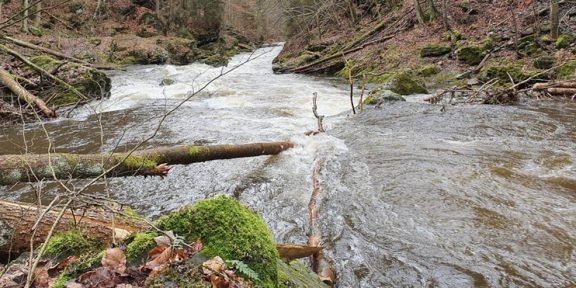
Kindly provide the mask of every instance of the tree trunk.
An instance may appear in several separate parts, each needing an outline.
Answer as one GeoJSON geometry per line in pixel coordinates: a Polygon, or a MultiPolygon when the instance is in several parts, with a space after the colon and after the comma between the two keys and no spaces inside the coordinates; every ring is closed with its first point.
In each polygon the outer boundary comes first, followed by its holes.
{"type": "Polygon", "coordinates": [[[425,22],[425,17],[424,12],[420,4],[419,0],[413,0],[415,12],[416,12],[417,19],[420,24],[424,24],[425,22]]]}
{"type": "Polygon", "coordinates": [[[23,11],[22,30],[24,33],[28,33],[29,31],[28,25],[29,11],[29,4],[28,0],[23,0],[23,6],[22,4],[23,11]]]}
{"type": "Polygon", "coordinates": [[[13,79],[11,74],[4,70],[5,69],[0,68],[0,82],[4,85],[8,87],[18,98],[24,101],[29,104],[34,105],[48,118],[52,118],[56,116],[55,112],[51,109],[47,107],[44,101],[38,98],[29,92],[13,79]]]}
{"type": "Polygon", "coordinates": [[[448,5],[448,0],[444,0],[443,3],[443,21],[444,27],[446,31],[450,31],[450,28],[448,20],[448,12],[449,14],[448,5]]]}
{"type": "Polygon", "coordinates": [[[2,11],[3,5],[3,0],[0,0],[0,21],[4,20],[3,19],[3,9],[2,11]]]}
{"type": "Polygon", "coordinates": [[[129,155],[125,153],[103,154],[66,154],[62,153],[44,154],[0,155],[0,185],[10,185],[20,182],[31,182],[45,180],[80,178],[95,178],[106,172],[109,177],[136,176],[136,175],[165,176],[170,168],[165,165],[188,164],[223,159],[227,159],[268,155],[275,155],[294,146],[289,142],[276,142],[274,143],[258,143],[239,145],[224,145],[202,146],[185,145],[172,147],[164,147],[137,151],[129,155]]]}
{"type": "Polygon", "coordinates": [[[36,5],[35,13],[34,18],[34,25],[36,28],[40,28],[41,24],[41,17],[42,3],[43,2],[39,1],[38,2],[36,5]]]}
{"type": "Polygon", "coordinates": [[[553,39],[557,39],[559,32],[559,5],[558,0],[550,0],[550,8],[551,28],[551,38],[553,39]]]}
{"type": "MultiPolygon", "coordinates": [[[[27,204],[4,201],[0,201],[0,254],[18,254],[30,249],[30,241],[33,241],[34,247],[36,247],[45,241],[52,225],[56,221],[61,210],[53,209],[46,211],[46,207],[27,204]],[[35,227],[35,233],[32,239],[32,233],[35,227]],[[41,221],[38,220],[42,217],[41,221]]],[[[114,224],[112,224],[112,214],[101,211],[93,211],[82,209],[66,210],[56,227],[55,233],[65,232],[71,229],[77,229],[82,232],[92,240],[102,243],[111,243],[113,235],[116,235],[116,240],[120,240],[133,233],[144,230],[148,227],[142,222],[136,221],[117,216],[114,219],[114,224]]]]}

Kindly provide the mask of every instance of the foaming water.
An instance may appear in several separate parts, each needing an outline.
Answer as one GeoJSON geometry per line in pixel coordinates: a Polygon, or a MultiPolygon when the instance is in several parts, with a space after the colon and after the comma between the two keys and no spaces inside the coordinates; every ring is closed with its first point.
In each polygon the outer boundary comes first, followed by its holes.
{"type": "MultiPolygon", "coordinates": [[[[143,146],[148,147],[189,143],[208,144],[292,140],[296,147],[277,156],[218,161],[175,167],[166,179],[134,177],[110,179],[108,185],[115,197],[152,217],[194,201],[218,194],[234,195],[263,216],[278,242],[306,243],[308,227],[307,206],[312,188],[312,170],[316,159],[321,159],[319,215],[325,252],[338,268],[338,287],[568,287],[575,285],[576,207],[575,128],[573,124],[576,108],[573,103],[538,102],[523,106],[449,106],[443,113],[438,106],[419,103],[417,97],[408,102],[383,105],[382,109],[369,109],[358,115],[350,115],[347,84],[335,80],[299,75],[274,75],[270,64],[282,47],[271,47],[235,57],[227,68],[218,68],[197,64],[185,66],[139,66],[113,75],[112,97],[77,111],[73,118],[49,123],[45,126],[58,151],[84,153],[127,149],[151,135],[157,128],[162,115],[209,81],[251,57],[250,61],[214,82],[165,119],[155,138],[143,146]],[[327,134],[307,137],[302,134],[317,127],[311,110],[313,92],[319,93],[319,113],[326,115],[327,134]],[[159,86],[162,79],[175,80],[173,85],[159,86]]],[[[25,127],[0,128],[0,154],[23,153],[21,130],[25,132],[28,152],[46,152],[47,138],[38,124],[25,127]]],[[[1,198],[32,201],[34,195],[26,184],[9,188],[0,187],[1,198]]],[[[91,188],[90,193],[102,193],[106,185],[99,183],[91,188]]],[[[47,190],[58,188],[47,184],[47,190]]]]}

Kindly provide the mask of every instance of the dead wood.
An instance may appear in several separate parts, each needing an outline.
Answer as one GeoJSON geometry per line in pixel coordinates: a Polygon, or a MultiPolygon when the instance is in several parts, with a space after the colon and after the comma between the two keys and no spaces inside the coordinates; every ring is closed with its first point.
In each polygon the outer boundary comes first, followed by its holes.
{"type": "Polygon", "coordinates": [[[63,86],[68,90],[76,95],[82,99],[88,100],[89,98],[72,86],[61,79],[51,74],[47,71],[33,63],[25,57],[17,52],[9,48],[4,45],[0,44],[0,50],[5,52],[12,56],[17,58],[25,64],[30,67],[34,70],[43,75],[49,78],[55,82],[63,86]]]}
{"type": "Polygon", "coordinates": [[[95,178],[106,172],[108,177],[117,177],[143,175],[148,176],[165,176],[171,168],[167,165],[181,165],[214,160],[248,157],[253,157],[263,155],[275,155],[294,146],[289,142],[274,142],[272,143],[257,143],[238,145],[221,145],[203,146],[187,145],[149,149],[137,151],[131,154],[125,153],[101,154],[67,154],[63,153],[41,154],[9,155],[0,155],[0,185],[10,185],[20,182],[32,182],[44,180],[85,178],[95,178]]]}
{"type": "MultiPolygon", "coordinates": [[[[44,206],[37,206],[28,204],[5,201],[0,201],[0,225],[3,233],[0,234],[0,253],[18,254],[30,249],[30,241],[36,247],[45,241],[49,231],[56,220],[61,210],[54,208],[49,210],[44,206]],[[35,232],[33,239],[31,236],[33,229],[35,232]]],[[[56,227],[55,233],[59,233],[75,229],[79,230],[92,241],[104,244],[111,244],[115,234],[118,241],[133,233],[145,230],[147,228],[146,223],[116,216],[112,225],[112,214],[101,210],[81,208],[82,209],[72,209],[66,210],[56,227]]]]}
{"type": "Polygon", "coordinates": [[[290,260],[308,257],[312,256],[312,255],[321,251],[323,247],[305,245],[297,244],[277,244],[276,247],[279,253],[280,258],[290,260]]]}
{"type": "Polygon", "coordinates": [[[32,94],[27,90],[21,86],[18,82],[13,79],[11,74],[4,70],[5,69],[0,68],[0,82],[7,87],[17,96],[22,100],[29,104],[36,106],[46,117],[51,118],[55,118],[56,114],[52,109],[48,108],[45,102],[32,94]]]}
{"type": "Polygon", "coordinates": [[[64,59],[90,67],[103,70],[115,70],[120,69],[117,67],[103,65],[99,65],[93,64],[77,58],[70,56],[64,54],[54,50],[40,46],[24,41],[7,36],[3,36],[2,38],[15,44],[24,47],[39,51],[59,58],[64,59]]]}

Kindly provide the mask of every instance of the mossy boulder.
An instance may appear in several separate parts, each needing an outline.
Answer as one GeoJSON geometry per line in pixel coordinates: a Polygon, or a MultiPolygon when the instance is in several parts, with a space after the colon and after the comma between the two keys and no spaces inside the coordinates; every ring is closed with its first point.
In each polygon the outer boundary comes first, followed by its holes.
{"type": "Polygon", "coordinates": [[[260,281],[256,283],[258,287],[275,287],[277,283],[277,261],[279,256],[270,232],[260,216],[244,206],[234,199],[226,196],[218,196],[211,199],[200,201],[193,205],[184,207],[178,211],[160,218],[156,223],[159,228],[172,231],[177,235],[183,236],[187,241],[192,242],[199,238],[204,245],[201,254],[209,258],[219,256],[226,260],[237,260],[242,261],[259,274],[260,281]]]}
{"type": "Polygon", "coordinates": [[[389,90],[384,89],[383,87],[380,87],[368,93],[368,97],[364,100],[363,104],[368,105],[376,105],[385,102],[407,101],[402,97],[402,96],[396,93],[389,90]]]}
{"type": "Polygon", "coordinates": [[[483,59],[486,54],[486,51],[484,47],[469,45],[471,46],[463,46],[456,50],[456,55],[458,60],[466,64],[471,66],[478,65],[483,59]]]}
{"type": "Polygon", "coordinates": [[[556,62],[555,58],[551,56],[542,56],[534,60],[534,67],[538,69],[548,69],[554,66],[556,62]]]}
{"type": "Polygon", "coordinates": [[[428,64],[430,65],[426,65],[419,69],[417,72],[418,75],[424,77],[428,77],[436,74],[440,71],[439,70],[437,66],[433,64],[428,64]]]}
{"type": "Polygon", "coordinates": [[[414,76],[406,72],[398,73],[390,76],[388,81],[383,85],[383,89],[389,90],[393,92],[401,95],[420,94],[424,94],[428,93],[427,89],[420,83],[414,79],[414,76]]]}
{"type": "Polygon", "coordinates": [[[516,83],[526,80],[539,71],[535,70],[525,69],[523,67],[512,64],[496,64],[494,65],[489,65],[481,71],[479,79],[486,82],[491,80],[496,79],[500,80],[499,84],[507,83],[511,83],[511,79],[516,83]]]}
{"type": "Polygon", "coordinates": [[[573,38],[569,35],[567,35],[563,34],[565,35],[560,35],[557,39],[555,43],[556,48],[559,49],[568,48],[573,40],[573,38]]]}
{"type": "Polygon", "coordinates": [[[425,46],[420,49],[420,55],[422,58],[429,57],[439,57],[447,54],[451,52],[451,47],[446,45],[432,44],[430,44],[425,46]]]}

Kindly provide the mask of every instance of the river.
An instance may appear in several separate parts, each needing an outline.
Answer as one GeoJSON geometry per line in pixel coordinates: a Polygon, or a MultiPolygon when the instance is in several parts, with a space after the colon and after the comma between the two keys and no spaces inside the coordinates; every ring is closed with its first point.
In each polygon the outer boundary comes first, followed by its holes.
{"type": "MultiPolygon", "coordinates": [[[[323,244],[338,273],[338,287],[573,287],[576,283],[576,128],[574,124],[576,104],[562,101],[531,101],[512,106],[461,105],[441,107],[423,103],[416,96],[413,101],[384,104],[381,109],[370,109],[351,116],[347,84],[337,80],[301,75],[274,75],[270,64],[282,47],[271,47],[234,57],[228,68],[215,68],[199,64],[184,66],[140,66],[112,74],[113,89],[111,98],[79,109],[69,118],[46,123],[45,128],[57,151],[83,153],[128,149],[155,132],[162,115],[210,80],[250,57],[254,59],[215,81],[166,118],[156,137],[143,147],[189,143],[208,144],[260,142],[293,140],[298,146],[278,156],[217,161],[175,167],[166,179],[137,177],[110,179],[107,185],[100,183],[91,187],[90,193],[101,193],[108,186],[113,196],[149,216],[154,217],[196,200],[219,194],[237,195],[241,201],[261,214],[271,229],[277,242],[307,243],[307,206],[312,189],[312,172],[315,159],[321,159],[319,215],[323,244]],[[312,137],[304,136],[304,132],[315,129],[316,121],[311,112],[313,92],[318,92],[319,113],[325,115],[326,134],[312,137]],[[160,81],[168,78],[175,81],[171,86],[160,86],[160,81]]],[[[46,135],[39,123],[24,126],[0,128],[0,154],[31,152],[45,154],[48,144],[46,135]]],[[[0,198],[32,202],[35,194],[28,184],[0,188],[0,198]]],[[[44,197],[48,198],[56,186],[48,183],[44,197]]]]}

